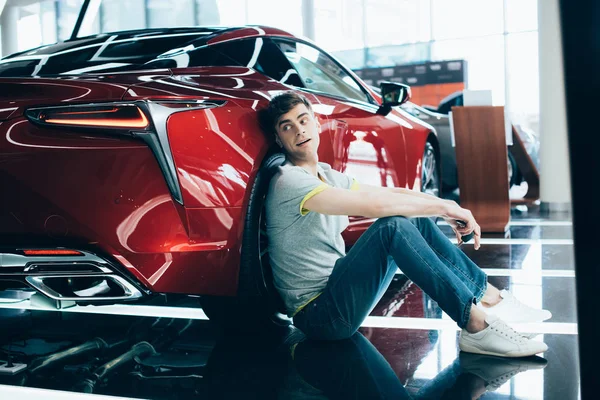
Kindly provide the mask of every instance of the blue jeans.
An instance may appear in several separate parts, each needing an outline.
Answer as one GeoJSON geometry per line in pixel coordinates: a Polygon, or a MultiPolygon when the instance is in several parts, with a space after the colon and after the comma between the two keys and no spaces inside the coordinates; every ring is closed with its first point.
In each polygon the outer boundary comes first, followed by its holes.
{"type": "Polygon", "coordinates": [[[350,337],[354,334],[382,297],[399,267],[405,275],[434,300],[463,329],[468,323],[471,306],[483,297],[487,284],[487,275],[446,237],[430,218],[418,218],[410,219],[399,216],[379,218],[369,227],[345,256],[337,260],[324,291],[293,317],[294,324],[310,338],[320,340],[336,340],[350,337]]]}

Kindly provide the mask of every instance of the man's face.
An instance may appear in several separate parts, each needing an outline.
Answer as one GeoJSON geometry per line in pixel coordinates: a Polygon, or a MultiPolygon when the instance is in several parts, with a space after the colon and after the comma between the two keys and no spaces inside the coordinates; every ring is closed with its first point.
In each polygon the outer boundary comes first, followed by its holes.
{"type": "Polygon", "coordinates": [[[316,156],[319,143],[320,124],[303,103],[298,104],[288,112],[280,117],[275,126],[276,134],[276,143],[293,159],[307,161],[316,156]]]}

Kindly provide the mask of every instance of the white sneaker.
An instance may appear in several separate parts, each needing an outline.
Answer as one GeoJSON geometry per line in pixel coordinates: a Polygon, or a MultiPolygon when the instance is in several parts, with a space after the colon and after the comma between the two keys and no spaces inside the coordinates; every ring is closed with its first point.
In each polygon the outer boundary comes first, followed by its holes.
{"type": "Polygon", "coordinates": [[[484,380],[487,391],[495,391],[505,383],[517,374],[528,370],[545,368],[547,364],[547,360],[538,356],[515,359],[500,358],[491,356],[466,353],[459,353],[460,364],[463,371],[473,374],[484,380]]]}
{"type": "Polygon", "coordinates": [[[548,310],[540,309],[536,309],[528,306],[519,301],[513,294],[503,289],[500,293],[502,300],[497,304],[491,307],[485,307],[478,303],[478,307],[488,315],[494,315],[507,322],[519,323],[524,322],[540,322],[551,318],[552,314],[548,310]]]}
{"type": "Polygon", "coordinates": [[[528,339],[531,339],[535,337],[540,335],[542,333],[532,333],[522,332],[518,332],[520,335],[528,339]]]}
{"type": "Polygon", "coordinates": [[[544,343],[525,338],[515,331],[503,321],[494,315],[487,315],[485,319],[489,326],[483,330],[473,334],[464,329],[461,332],[459,342],[460,350],[465,352],[503,357],[522,357],[529,356],[544,352],[548,349],[547,345],[544,343]]]}

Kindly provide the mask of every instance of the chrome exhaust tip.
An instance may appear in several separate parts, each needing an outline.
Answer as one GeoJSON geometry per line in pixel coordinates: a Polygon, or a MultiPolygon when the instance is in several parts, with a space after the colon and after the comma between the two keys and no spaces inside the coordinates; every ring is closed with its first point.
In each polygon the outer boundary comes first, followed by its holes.
{"type": "Polygon", "coordinates": [[[131,300],[140,298],[148,294],[142,286],[137,286],[135,282],[130,280],[120,272],[118,267],[107,260],[89,251],[60,248],[44,249],[16,249],[0,249],[0,281],[17,281],[32,288],[49,299],[57,301],[96,302],[131,300]]]}
{"type": "Polygon", "coordinates": [[[130,300],[140,298],[144,295],[129,282],[120,276],[109,274],[90,274],[64,275],[45,275],[29,276],[25,277],[25,281],[33,288],[51,299],[61,301],[103,301],[130,300]]]}

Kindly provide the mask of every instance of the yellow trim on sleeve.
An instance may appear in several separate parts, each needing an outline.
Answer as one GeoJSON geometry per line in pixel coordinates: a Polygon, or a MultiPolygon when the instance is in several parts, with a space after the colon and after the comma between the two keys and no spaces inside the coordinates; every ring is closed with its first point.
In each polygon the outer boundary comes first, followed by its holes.
{"type": "Polygon", "coordinates": [[[303,199],[300,204],[300,214],[303,216],[307,215],[310,211],[310,210],[304,208],[304,203],[317,194],[323,191],[329,187],[327,184],[323,183],[308,193],[303,199]]]}
{"type": "Polygon", "coordinates": [[[359,184],[357,180],[353,178],[353,182],[350,188],[350,190],[354,191],[358,191],[359,189],[359,184]]]}

